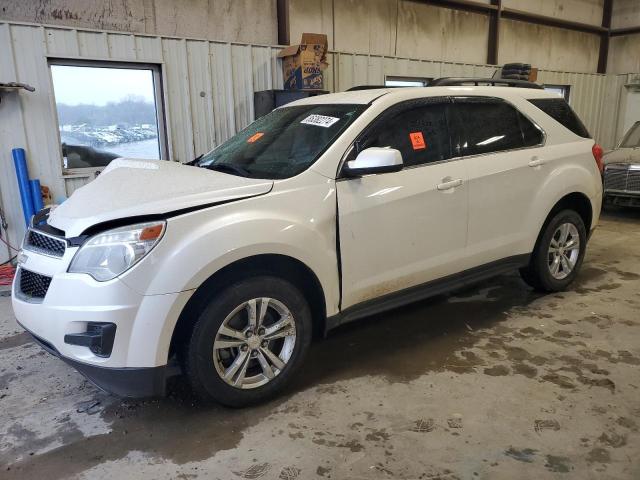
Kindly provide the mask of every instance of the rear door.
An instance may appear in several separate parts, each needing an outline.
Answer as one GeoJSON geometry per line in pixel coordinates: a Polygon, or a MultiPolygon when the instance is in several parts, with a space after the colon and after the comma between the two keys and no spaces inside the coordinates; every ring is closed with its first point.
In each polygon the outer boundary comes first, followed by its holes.
{"type": "Polygon", "coordinates": [[[447,98],[411,100],[392,107],[376,121],[359,139],[347,160],[355,158],[357,152],[369,147],[391,147],[399,150],[403,155],[404,169],[398,172],[339,179],[337,183],[340,243],[343,287],[342,308],[391,293],[463,270],[467,227],[467,176],[463,162],[453,157],[447,119],[449,102],[447,98]]]}
{"type": "Polygon", "coordinates": [[[468,173],[469,204],[468,255],[473,267],[526,252],[530,228],[526,228],[531,202],[549,172],[543,147],[544,135],[541,129],[509,103],[499,98],[487,97],[454,97],[452,107],[452,128],[461,139],[459,147],[468,173]]]}

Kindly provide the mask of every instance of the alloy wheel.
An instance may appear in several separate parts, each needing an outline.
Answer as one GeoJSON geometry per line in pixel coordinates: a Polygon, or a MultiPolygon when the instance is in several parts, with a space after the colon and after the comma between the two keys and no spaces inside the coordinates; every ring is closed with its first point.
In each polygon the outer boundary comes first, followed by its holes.
{"type": "Polygon", "coordinates": [[[261,297],[249,300],[237,306],[224,320],[218,330],[213,347],[213,358],[216,371],[227,384],[240,389],[249,389],[259,387],[269,382],[283,371],[293,353],[296,342],[296,330],[294,318],[288,308],[281,302],[272,298],[261,297]]]}
{"type": "Polygon", "coordinates": [[[558,280],[564,279],[571,274],[574,269],[579,257],[580,251],[580,239],[578,230],[574,224],[570,223],[564,223],[558,226],[551,239],[548,251],[548,265],[549,271],[554,278],[558,280]]]}

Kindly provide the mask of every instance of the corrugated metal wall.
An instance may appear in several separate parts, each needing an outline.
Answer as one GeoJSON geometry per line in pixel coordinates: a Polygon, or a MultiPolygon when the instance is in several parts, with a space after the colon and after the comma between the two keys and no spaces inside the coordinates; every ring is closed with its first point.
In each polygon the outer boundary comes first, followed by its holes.
{"type": "MultiPolygon", "coordinates": [[[[225,140],[253,120],[253,91],[282,87],[282,72],[276,56],[280,47],[141,35],[14,23],[0,21],[0,82],[18,81],[34,85],[36,93],[5,94],[0,105],[0,182],[1,200],[10,226],[9,237],[14,244],[19,243],[24,227],[10,151],[12,147],[24,147],[28,154],[30,173],[52,189],[55,196],[69,195],[89,180],[88,176],[62,176],[61,153],[56,132],[57,124],[50,74],[47,62],[48,57],[101,60],[135,61],[160,64],[162,68],[169,148],[171,160],[187,161],[225,140]]],[[[495,68],[490,66],[335,52],[329,54],[330,66],[325,74],[325,89],[332,91],[342,91],[355,85],[368,84],[384,84],[385,75],[429,77],[456,76],[491,76],[495,68]]],[[[572,85],[571,102],[598,141],[606,147],[614,146],[616,133],[615,128],[620,91],[626,80],[623,76],[540,71],[539,81],[572,85]]]]}

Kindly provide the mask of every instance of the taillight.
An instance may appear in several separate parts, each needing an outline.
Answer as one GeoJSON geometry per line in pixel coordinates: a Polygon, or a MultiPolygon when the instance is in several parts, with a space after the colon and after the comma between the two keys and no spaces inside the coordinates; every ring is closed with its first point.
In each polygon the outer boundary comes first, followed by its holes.
{"type": "Polygon", "coordinates": [[[597,143],[593,145],[592,150],[593,155],[596,163],[601,174],[604,170],[603,160],[602,162],[603,152],[604,154],[603,148],[597,143]]]}

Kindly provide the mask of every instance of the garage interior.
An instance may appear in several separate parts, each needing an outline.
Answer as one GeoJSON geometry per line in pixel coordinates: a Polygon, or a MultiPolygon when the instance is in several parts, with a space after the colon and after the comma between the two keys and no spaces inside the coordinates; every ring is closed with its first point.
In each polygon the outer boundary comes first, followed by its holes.
{"type": "Polygon", "coordinates": [[[38,180],[41,204],[61,204],[79,188],[95,179],[112,158],[121,156],[187,163],[210,151],[282,101],[365,86],[425,86],[440,77],[498,78],[505,64],[525,64],[527,77],[567,100],[605,152],[613,150],[640,119],[640,2],[636,0],[237,0],[57,0],[37,1],[0,0],[0,441],[0,479],[85,478],[444,479],[506,479],[519,478],[640,479],[640,209],[606,204],[576,282],[565,293],[537,294],[516,273],[346,325],[315,342],[301,372],[284,394],[265,404],[241,410],[200,404],[180,378],[173,382],[166,398],[124,400],[100,391],[75,370],[43,351],[15,321],[10,296],[15,262],[25,230],[25,215],[11,149],[24,149],[29,178],[38,180]],[[288,92],[280,52],[310,33],[326,35],[327,53],[321,89],[288,92]],[[114,153],[104,156],[69,147],[74,141],[114,153]],[[106,80],[90,73],[102,67],[119,72],[106,80]]]}

